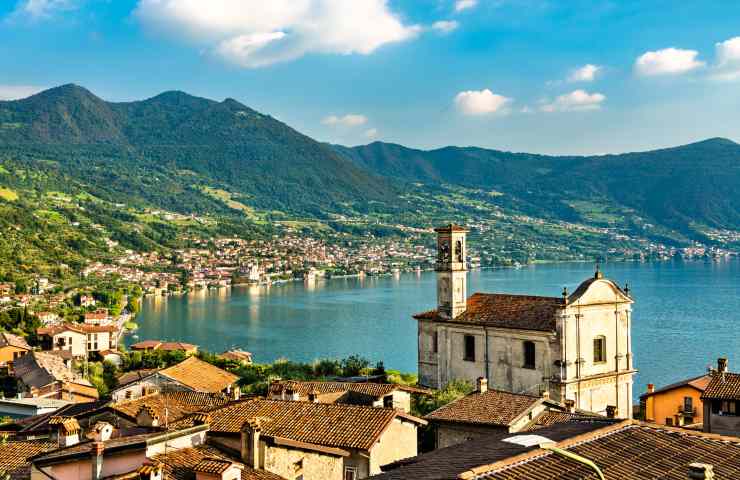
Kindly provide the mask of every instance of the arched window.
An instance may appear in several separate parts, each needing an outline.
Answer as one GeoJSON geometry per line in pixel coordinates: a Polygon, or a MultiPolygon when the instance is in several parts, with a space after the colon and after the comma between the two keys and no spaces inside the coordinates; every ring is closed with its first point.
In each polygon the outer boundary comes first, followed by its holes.
{"type": "Polygon", "coordinates": [[[602,363],[606,362],[606,338],[602,335],[594,338],[593,345],[593,353],[594,363],[602,363]]]}
{"type": "Polygon", "coordinates": [[[523,367],[529,369],[536,369],[535,364],[536,352],[535,343],[531,341],[526,341],[523,343],[524,359],[524,363],[523,367]]]}

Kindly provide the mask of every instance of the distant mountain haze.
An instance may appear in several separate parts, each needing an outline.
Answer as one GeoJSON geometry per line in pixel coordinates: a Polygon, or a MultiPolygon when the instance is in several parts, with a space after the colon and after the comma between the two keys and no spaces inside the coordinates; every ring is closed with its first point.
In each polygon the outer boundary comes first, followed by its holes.
{"type": "Polygon", "coordinates": [[[101,197],[186,212],[213,206],[212,199],[202,193],[202,185],[222,189],[239,196],[238,201],[253,208],[309,217],[326,217],[329,213],[361,212],[369,208],[393,212],[414,210],[413,201],[403,200],[404,185],[412,182],[430,185],[451,184],[492,191],[523,212],[559,219],[589,222],[583,204],[610,205],[655,224],[693,236],[706,229],[740,229],[740,145],[720,137],[684,146],[646,152],[596,156],[553,156],[513,153],[472,147],[448,147],[427,151],[379,142],[353,148],[319,143],[271,117],[231,99],[218,102],[173,91],[146,100],[122,103],[106,102],[80,86],[63,85],[22,100],[0,102],[0,160],[43,162],[50,168],[93,189],[101,197]]]}

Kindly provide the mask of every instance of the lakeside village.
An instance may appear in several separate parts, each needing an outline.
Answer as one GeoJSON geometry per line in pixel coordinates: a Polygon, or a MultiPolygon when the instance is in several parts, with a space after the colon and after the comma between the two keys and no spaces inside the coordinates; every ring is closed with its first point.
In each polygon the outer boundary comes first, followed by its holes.
{"type": "MultiPolygon", "coordinates": [[[[0,477],[14,479],[280,480],[435,479],[740,479],[740,374],[731,372],[727,359],[720,355],[714,367],[703,372],[698,358],[696,376],[665,386],[650,385],[633,406],[633,378],[641,361],[632,352],[633,297],[628,287],[598,270],[571,292],[566,289],[548,297],[467,291],[467,229],[453,225],[437,228],[434,264],[437,276],[436,307],[409,318],[418,324],[418,339],[406,347],[418,351],[418,375],[403,375],[357,357],[302,364],[282,360],[266,366],[254,362],[249,353],[241,350],[212,354],[189,344],[148,339],[132,346],[130,351],[115,351],[120,341],[120,318],[101,306],[107,299],[79,295],[76,301],[90,309],[78,322],[42,322],[35,316],[12,318],[30,334],[0,332],[1,413],[0,477]]],[[[113,300],[119,315],[130,306],[124,295],[113,300]]],[[[49,285],[34,285],[37,295],[49,285]]]]}

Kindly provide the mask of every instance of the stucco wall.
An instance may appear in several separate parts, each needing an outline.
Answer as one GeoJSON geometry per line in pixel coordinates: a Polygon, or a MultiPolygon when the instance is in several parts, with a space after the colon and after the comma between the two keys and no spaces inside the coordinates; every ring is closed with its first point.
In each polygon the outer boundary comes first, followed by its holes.
{"type": "Polygon", "coordinates": [[[675,417],[679,411],[679,407],[683,409],[685,397],[691,397],[693,406],[696,411],[696,414],[693,419],[693,423],[703,423],[703,405],[700,397],[702,393],[696,389],[689,386],[684,386],[649,396],[646,400],[646,416],[645,420],[662,425],[666,425],[666,418],[672,418],[675,426],[675,417]]]}
{"type": "Polygon", "coordinates": [[[440,424],[435,425],[436,435],[436,448],[443,448],[461,443],[469,440],[474,439],[497,432],[504,432],[509,429],[502,427],[488,426],[488,427],[469,425],[440,424]]]}
{"type": "Polygon", "coordinates": [[[370,460],[369,464],[370,472],[370,476],[381,472],[380,467],[387,464],[406,458],[416,456],[418,451],[417,446],[417,429],[416,424],[396,418],[383,434],[370,451],[370,460]]]}

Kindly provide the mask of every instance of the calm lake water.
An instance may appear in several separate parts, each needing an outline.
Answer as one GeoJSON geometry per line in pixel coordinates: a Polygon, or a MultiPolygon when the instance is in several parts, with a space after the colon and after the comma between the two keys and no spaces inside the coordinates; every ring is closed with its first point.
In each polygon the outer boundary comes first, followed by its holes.
{"type": "MultiPolygon", "coordinates": [[[[416,372],[416,324],[411,315],[434,307],[436,276],[432,271],[420,274],[402,274],[398,277],[377,277],[322,280],[312,287],[296,282],[267,287],[244,287],[196,292],[182,297],[146,298],[138,321],[140,339],[183,340],[215,352],[237,347],[253,352],[256,362],[268,362],[282,357],[302,361],[359,354],[374,361],[383,360],[387,368],[416,372]]],[[[740,260],[718,262],[612,263],[602,268],[607,276],[621,285],[628,281],[636,302],[633,313],[633,348],[635,365],[639,370],[634,391],[637,397],[648,383],[665,384],[702,373],[722,355],[729,356],[731,370],[740,365],[740,260]]],[[[510,269],[477,271],[469,273],[468,292],[500,292],[558,296],[565,285],[571,292],[583,280],[593,275],[593,266],[586,264],[559,264],[510,269]]]]}

